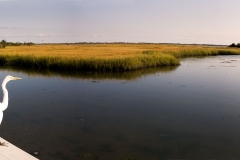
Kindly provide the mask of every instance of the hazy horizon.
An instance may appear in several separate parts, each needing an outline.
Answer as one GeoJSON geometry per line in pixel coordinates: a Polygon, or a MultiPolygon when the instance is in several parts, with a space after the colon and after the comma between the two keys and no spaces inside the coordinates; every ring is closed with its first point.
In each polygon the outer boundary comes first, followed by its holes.
{"type": "Polygon", "coordinates": [[[57,43],[94,42],[123,42],[136,43],[140,42],[151,43],[170,43],[193,44],[205,44],[228,45],[232,43],[240,43],[240,22],[236,19],[240,13],[238,6],[240,6],[240,1],[234,0],[218,0],[217,2],[212,0],[192,1],[186,0],[121,0],[29,0],[0,0],[0,13],[1,17],[0,32],[0,40],[4,39],[11,42],[57,43]]]}

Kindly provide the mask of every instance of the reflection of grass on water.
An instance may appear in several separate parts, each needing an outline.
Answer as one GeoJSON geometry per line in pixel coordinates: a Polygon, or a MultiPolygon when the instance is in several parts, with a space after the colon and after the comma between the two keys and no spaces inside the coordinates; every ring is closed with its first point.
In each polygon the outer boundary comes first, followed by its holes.
{"type": "Polygon", "coordinates": [[[235,48],[217,47],[210,47],[194,45],[175,45],[153,44],[80,44],[76,45],[37,45],[29,47],[25,46],[9,47],[0,50],[0,65],[5,66],[10,66],[32,68],[69,70],[84,71],[88,70],[101,71],[127,71],[145,68],[148,68],[164,66],[175,66],[180,64],[178,57],[181,58],[195,56],[224,55],[240,54],[240,50],[235,48]]]}
{"type": "Polygon", "coordinates": [[[95,71],[86,71],[82,72],[72,71],[49,70],[43,69],[35,70],[37,69],[28,68],[6,67],[1,67],[0,70],[5,70],[23,73],[27,74],[29,76],[40,76],[49,77],[56,76],[62,78],[74,78],[86,80],[133,80],[139,78],[143,76],[158,74],[164,74],[173,71],[178,67],[176,66],[166,66],[168,67],[153,68],[143,69],[131,71],[116,72],[106,71],[97,72],[95,71]]]}

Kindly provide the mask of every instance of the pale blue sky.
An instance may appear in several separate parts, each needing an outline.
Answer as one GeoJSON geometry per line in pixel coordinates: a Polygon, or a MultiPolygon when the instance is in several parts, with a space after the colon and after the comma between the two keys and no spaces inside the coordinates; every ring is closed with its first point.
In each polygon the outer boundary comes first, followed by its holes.
{"type": "Polygon", "coordinates": [[[240,43],[240,23],[239,19],[240,11],[239,7],[240,5],[240,0],[0,0],[0,39],[6,39],[7,41],[20,42],[30,41],[35,43],[84,42],[144,42],[167,43],[187,43],[210,44],[221,44],[240,43]]]}

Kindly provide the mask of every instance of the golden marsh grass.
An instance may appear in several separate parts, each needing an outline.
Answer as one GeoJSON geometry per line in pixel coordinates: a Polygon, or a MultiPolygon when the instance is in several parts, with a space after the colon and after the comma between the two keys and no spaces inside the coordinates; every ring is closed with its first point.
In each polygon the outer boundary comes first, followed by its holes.
{"type": "Polygon", "coordinates": [[[212,47],[193,45],[177,45],[155,44],[78,44],[62,45],[64,44],[56,45],[53,44],[49,45],[35,45],[30,47],[28,46],[9,46],[3,49],[0,49],[0,65],[20,67],[43,68],[51,69],[80,70],[134,70],[142,68],[146,68],[164,66],[170,66],[179,65],[180,63],[178,58],[194,56],[203,56],[223,54],[240,54],[240,49],[224,47],[212,47]]]}

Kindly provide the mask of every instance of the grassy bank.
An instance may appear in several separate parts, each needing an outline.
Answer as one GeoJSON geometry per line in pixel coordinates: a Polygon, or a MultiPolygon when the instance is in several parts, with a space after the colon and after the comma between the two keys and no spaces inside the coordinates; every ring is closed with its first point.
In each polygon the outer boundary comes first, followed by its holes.
{"type": "Polygon", "coordinates": [[[55,69],[68,70],[131,70],[163,66],[173,66],[180,65],[179,58],[194,56],[225,55],[240,54],[240,49],[233,48],[215,47],[200,46],[174,45],[152,44],[83,44],[79,45],[37,45],[29,47],[29,46],[8,47],[0,50],[0,65],[4,66],[23,67],[36,68],[55,69]]]}

